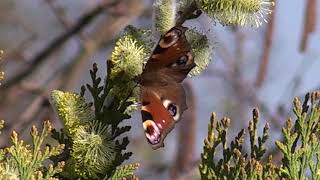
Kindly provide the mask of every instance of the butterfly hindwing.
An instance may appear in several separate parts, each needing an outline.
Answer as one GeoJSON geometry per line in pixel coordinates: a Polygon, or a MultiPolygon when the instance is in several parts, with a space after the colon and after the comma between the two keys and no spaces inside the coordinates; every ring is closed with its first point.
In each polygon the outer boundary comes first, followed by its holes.
{"type": "Polygon", "coordinates": [[[174,127],[176,122],[180,119],[182,114],[187,108],[185,94],[184,90],[181,84],[176,83],[172,83],[164,86],[154,87],[142,87],[141,94],[142,105],[141,112],[145,134],[148,141],[155,149],[163,146],[163,142],[166,136],[174,127]],[[167,90],[170,89],[170,91],[167,90]]]}

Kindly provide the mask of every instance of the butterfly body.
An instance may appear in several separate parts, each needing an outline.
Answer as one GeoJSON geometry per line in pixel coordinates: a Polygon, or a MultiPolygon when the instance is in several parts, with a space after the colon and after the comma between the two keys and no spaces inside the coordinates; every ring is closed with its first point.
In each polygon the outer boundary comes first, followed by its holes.
{"type": "Polygon", "coordinates": [[[193,54],[190,46],[185,36],[185,32],[187,28],[180,26],[175,26],[164,35],[163,35],[144,68],[143,72],[138,79],[141,89],[140,95],[142,105],[141,110],[142,119],[146,137],[148,141],[154,149],[164,146],[164,140],[167,134],[173,129],[176,122],[180,119],[182,114],[187,108],[185,92],[181,84],[180,84],[186,77],[191,70],[196,66],[193,59],[193,54]]]}

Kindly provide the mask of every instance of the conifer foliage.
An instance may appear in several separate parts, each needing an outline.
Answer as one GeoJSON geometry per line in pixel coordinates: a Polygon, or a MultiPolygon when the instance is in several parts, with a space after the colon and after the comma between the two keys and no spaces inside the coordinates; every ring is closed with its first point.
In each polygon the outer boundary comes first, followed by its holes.
{"type": "Polygon", "coordinates": [[[264,126],[262,136],[257,138],[257,128],[259,117],[258,109],[253,109],[253,119],[249,124],[250,154],[244,153],[243,146],[245,140],[244,136],[245,130],[241,130],[235,138],[228,146],[227,142],[227,135],[230,119],[224,118],[219,122],[217,122],[215,113],[213,113],[208,127],[208,136],[204,141],[203,152],[201,155],[201,161],[199,168],[202,179],[292,179],[308,179],[308,171],[313,179],[320,179],[319,169],[320,165],[319,131],[320,111],[320,90],[306,95],[303,103],[296,97],[293,102],[293,111],[296,117],[295,122],[290,118],[287,120],[285,125],[282,129],[283,140],[279,140],[275,141],[276,146],[282,155],[282,164],[278,167],[271,162],[272,156],[267,157],[268,161],[264,162],[262,160],[266,152],[265,144],[268,138],[269,133],[268,131],[269,127],[268,123],[264,126]],[[223,149],[220,155],[224,158],[218,159],[217,155],[218,151],[218,146],[222,146],[223,149]]]}

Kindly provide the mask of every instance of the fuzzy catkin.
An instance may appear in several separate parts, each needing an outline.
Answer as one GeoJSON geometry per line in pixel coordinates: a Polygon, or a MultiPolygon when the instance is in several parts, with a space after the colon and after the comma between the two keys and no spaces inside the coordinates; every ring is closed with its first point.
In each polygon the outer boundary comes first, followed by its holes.
{"type": "Polygon", "coordinates": [[[197,0],[198,7],[206,13],[210,17],[224,25],[234,25],[249,26],[258,27],[262,25],[264,20],[266,23],[266,15],[270,14],[274,5],[273,0],[197,0]]]}
{"type": "Polygon", "coordinates": [[[177,4],[176,0],[156,0],[153,6],[154,6],[154,29],[155,31],[159,31],[162,35],[166,33],[169,30],[176,25],[176,14],[177,4]]]}

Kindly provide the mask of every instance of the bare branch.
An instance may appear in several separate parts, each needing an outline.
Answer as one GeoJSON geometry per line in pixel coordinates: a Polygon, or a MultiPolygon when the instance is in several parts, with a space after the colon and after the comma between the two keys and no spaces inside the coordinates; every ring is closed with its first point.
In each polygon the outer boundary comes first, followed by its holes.
{"type": "Polygon", "coordinates": [[[183,123],[179,124],[178,135],[177,145],[176,158],[174,162],[173,168],[171,170],[171,179],[179,179],[179,176],[190,170],[190,164],[192,164],[194,152],[195,150],[196,126],[196,101],[190,81],[186,81],[186,83],[184,83],[187,96],[188,100],[188,109],[183,116],[183,120],[182,118],[183,123]]]}
{"type": "Polygon", "coordinates": [[[309,34],[313,32],[315,30],[316,24],[316,13],[317,15],[316,8],[317,10],[316,0],[309,0],[305,3],[307,3],[305,11],[305,15],[304,30],[302,33],[302,35],[300,43],[300,52],[304,52],[306,50],[309,37],[309,34]]]}
{"type": "Polygon", "coordinates": [[[72,26],[72,27],[62,34],[49,43],[45,48],[28,61],[31,62],[29,66],[21,72],[17,74],[17,75],[5,82],[4,83],[1,88],[6,89],[10,88],[14,84],[18,83],[31,73],[40,65],[43,60],[49,56],[62,45],[74,35],[78,33],[94,20],[97,16],[103,13],[106,9],[111,7],[117,4],[122,1],[116,1],[108,2],[110,1],[106,2],[105,2],[98,5],[92,10],[85,14],[78,20],[76,24],[72,26]]]}
{"type": "Polygon", "coordinates": [[[271,15],[267,28],[265,36],[264,48],[258,72],[255,83],[255,87],[260,88],[263,84],[265,80],[267,73],[270,55],[272,43],[272,39],[274,30],[275,14],[275,6],[273,6],[273,12],[271,15]]]}

